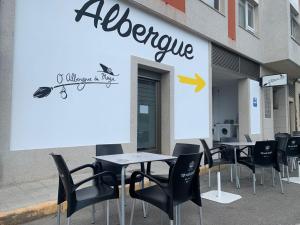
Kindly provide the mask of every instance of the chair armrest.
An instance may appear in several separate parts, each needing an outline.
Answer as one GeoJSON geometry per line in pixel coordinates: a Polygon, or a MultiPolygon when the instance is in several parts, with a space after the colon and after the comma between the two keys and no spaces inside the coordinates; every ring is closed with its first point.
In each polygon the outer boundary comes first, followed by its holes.
{"type": "Polygon", "coordinates": [[[86,168],[92,168],[94,173],[95,173],[96,169],[95,165],[91,164],[87,164],[80,166],[71,170],[70,171],[71,174],[75,172],[79,171],[86,168]]]}
{"type": "Polygon", "coordinates": [[[130,190],[129,188],[130,194],[134,194],[136,192],[135,189],[135,185],[137,176],[139,176],[140,174],[140,176],[148,178],[148,179],[158,185],[162,190],[164,192],[169,196],[170,196],[169,192],[165,190],[167,189],[166,188],[165,185],[164,185],[158,181],[158,180],[151,176],[139,171],[136,171],[132,173],[130,181],[130,190]]]}
{"type": "Polygon", "coordinates": [[[111,172],[107,171],[103,171],[105,172],[101,172],[95,175],[85,179],[79,182],[74,185],[74,190],[75,190],[80,186],[85,183],[90,182],[88,181],[94,180],[99,177],[107,176],[111,176],[114,181],[114,183],[117,185],[114,185],[115,190],[116,189],[118,189],[117,182],[117,178],[115,174],[111,172]]]}

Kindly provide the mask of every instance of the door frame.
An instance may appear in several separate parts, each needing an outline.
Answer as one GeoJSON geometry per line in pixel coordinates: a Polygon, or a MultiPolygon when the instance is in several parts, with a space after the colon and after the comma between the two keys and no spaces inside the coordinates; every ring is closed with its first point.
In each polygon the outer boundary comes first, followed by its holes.
{"type": "Polygon", "coordinates": [[[174,135],[174,76],[175,70],[173,66],[171,66],[135,56],[131,56],[131,104],[130,133],[130,143],[124,144],[122,146],[125,152],[137,152],[137,94],[138,72],[138,68],[142,68],[147,69],[151,71],[157,72],[161,74],[161,116],[161,153],[168,155],[171,153],[173,148],[175,144],[174,135]]]}

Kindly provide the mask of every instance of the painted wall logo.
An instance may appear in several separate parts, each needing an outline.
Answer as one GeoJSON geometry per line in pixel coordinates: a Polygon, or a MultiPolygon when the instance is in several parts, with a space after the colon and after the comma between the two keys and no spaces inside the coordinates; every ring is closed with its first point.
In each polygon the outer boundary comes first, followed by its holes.
{"type": "Polygon", "coordinates": [[[206,85],[206,83],[202,77],[197,73],[195,74],[195,78],[188,77],[184,75],[180,75],[178,76],[179,80],[180,83],[188,85],[196,86],[195,91],[196,93],[201,91],[206,85]]]}
{"type": "Polygon", "coordinates": [[[191,60],[194,58],[193,53],[193,46],[190,44],[186,44],[182,41],[180,42],[175,38],[171,36],[166,34],[162,35],[151,26],[147,28],[142,24],[133,24],[129,17],[130,13],[130,9],[128,7],[125,11],[124,14],[120,16],[120,5],[118,4],[113,5],[105,15],[101,15],[105,0],[89,0],[84,4],[80,10],[75,10],[76,14],[75,22],[80,22],[83,16],[93,18],[94,22],[94,27],[98,28],[99,23],[101,26],[103,31],[108,32],[116,31],[123,38],[127,37],[132,36],[135,41],[145,45],[149,43],[154,49],[158,49],[155,55],[155,61],[162,62],[166,54],[169,53],[191,60]],[[90,8],[96,9],[96,12],[88,12],[89,7],[90,8]],[[95,4],[98,7],[94,7],[95,4]]]}
{"type": "Polygon", "coordinates": [[[111,68],[108,67],[103,64],[100,63],[100,67],[101,67],[93,77],[89,77],[79,76],[78,74],[74,73],[58,73],[56,77],[56,79],[57,85],[50,87],[39,87],[38,89],[33,95],[34,98],[43,98],[49,96],[52,91],[56,89],[60,89],[59,93],[61,98],[66,100],[68,96],[67,91],[67,87],[70,86],[75,86],[77,90],[77,91],[81,91],[85,89],[87,85],[105,85],[107,89],[108,88],[109,88],[113,85],[119,84],[118,83],[117,79],[119,75],[120,74],[114,74],[111,68]]]}

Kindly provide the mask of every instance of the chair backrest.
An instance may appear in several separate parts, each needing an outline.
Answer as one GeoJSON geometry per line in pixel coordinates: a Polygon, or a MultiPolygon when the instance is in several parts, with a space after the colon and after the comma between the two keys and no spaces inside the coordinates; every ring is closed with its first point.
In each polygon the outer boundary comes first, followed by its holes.
{"type": "Polygon", "coordinates": [[[173,156],[179,157],[177,156],[184,154],[188,154],[199,153],[200,149],[200,146],[198,145],[191,144],[177,143],[175,146],[173,153],[173,156]]]}
{"type": "Polygon", "coordinates": [[[205,140],[204,139],[200,139],[202,145],[204,150],[204,156],[205,156],[204,160],[204,164],[207,165],[208,163],[210,169],[211,166],[212,168],[213,162],[213,160],[212,155],[208,146],[205,140]]]}
{"type": "Polygon", "coordinates": [[[275,140],[279,137],[290,137],[290,134],[288,133],[276,133],[275,136],[275,140]]]}
{"type": "MultiPolygon", "coordinates": [[[[105,145],[96,145],[96,156],[101,156],[118,154],[122,154],[124,153],[121,144],[109,144],[105,145]]],[[[99,169],[102,171],[110,171],[115,173],[116,174],[120,174],[122,169],[120,166],[112,163],[101,161],[101,164],[99,160],[98,163],[99,164],[101,168],[99,169]]]]}
{"type": "Polygon", "coordinates": [[[249,134],[246,134],[244,135],[247,142],[252,142],[252,140],[249,134]]]}
{"type": "Polygon", "coordinates": [[[300,137],[289,137],[286,146],[286,155],[289,156],[293,157],[300,156],[300,137]]]}
{"type": "Polygon", "coordinates": [[[96,145],[96,156],[112,155],[115,154],[122,154],[124,153],[122,147],[122,145],[120,144],[109,144],[105,145],[96,145]]]}
{"type": "Polygon", "coordinates": [[[69,170],[65,162],[65,161],[61,155],[59,155],[52,153],[51,155],[53,158],[55,162],[59,175],[60,180],[62,183],[64,188],[65,194],[66,192],[66,197],[68,201],[73,197],[75,196],[74,189],[74,182],[71,175],[69,170]]]}
{"type": "Polygon", "coordinates": [[[277,141],[257,141],[254,148],[253,155],[254,164],[262,166],[274,166],[278,164],[277,157],[277,141]]]}
{"type": "Polygon", "coordinates": [[[293,137],[300,137],[300,131],[293,131],[292,134],[293,137]]]}
{"type": "Polygon", "coordinates": [[[277,149],[280,151],[284,151],[284,152],[286,151],[287,143],[289,139],[289,138],[290,137],[286,136],[282,135],[284,136],[278,136],[276,137],[277,145],[277,149]]]}
{"type": "Polygon", "coordinates": [[[202,154],[200,153],[196,153],[194,154],[190,154],[180,155],[177,160],[171,172],[170,177],[169,183],[174,201],[178,203],[182,203],[186,201],[190,200],[194,198],[198,195],[200,196],[199,177],[199,167],[202,154]]]}

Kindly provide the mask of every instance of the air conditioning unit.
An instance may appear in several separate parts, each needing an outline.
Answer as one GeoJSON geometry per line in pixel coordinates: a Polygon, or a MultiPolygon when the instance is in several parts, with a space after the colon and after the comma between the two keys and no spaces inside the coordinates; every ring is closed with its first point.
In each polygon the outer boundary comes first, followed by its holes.
{"type": "Polygon", "coordinates": [[[229,138],[234,137],[235,131],[235,126],[232,124],[216,124],[214,128],[214,141],[220,141],[220,139],[226,137],[224,138],[229,138]]]}

